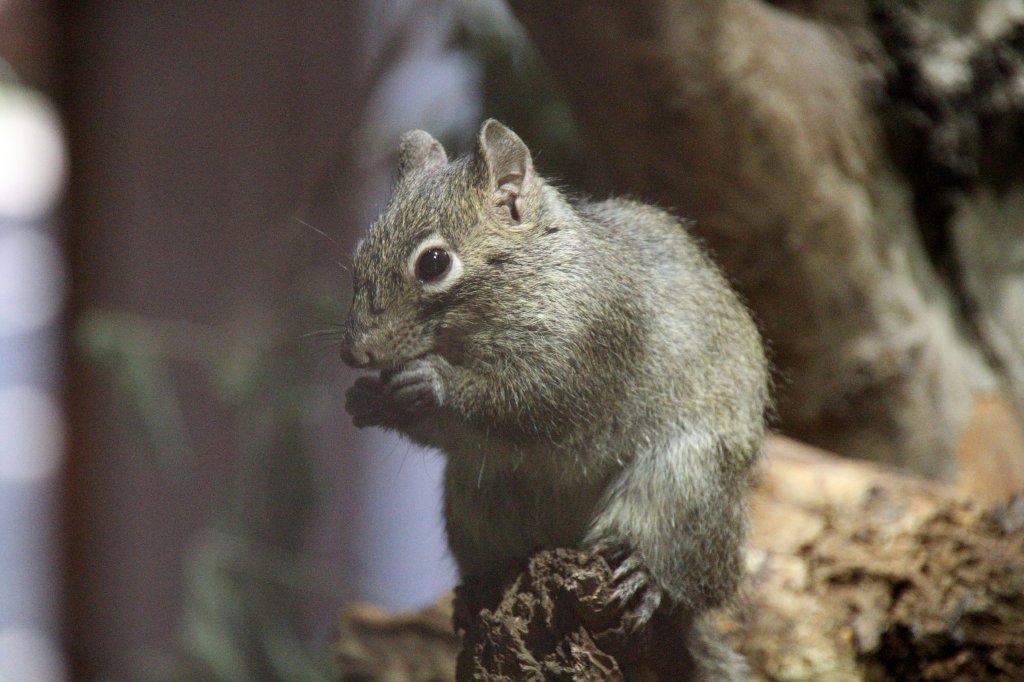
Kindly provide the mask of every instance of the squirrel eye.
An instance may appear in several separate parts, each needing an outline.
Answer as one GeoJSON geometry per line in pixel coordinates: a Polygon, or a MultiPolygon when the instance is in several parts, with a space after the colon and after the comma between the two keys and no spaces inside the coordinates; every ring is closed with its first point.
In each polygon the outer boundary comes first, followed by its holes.
{"type": "Polygon", "coordinates": [[[415,274],[418,280],[425,282],[431,282],[437,280],[447,273],[451,265],[451,257],[448,251],[442,248],[435,247],[426,250],[418,257],[415,267],[415,274]]]}

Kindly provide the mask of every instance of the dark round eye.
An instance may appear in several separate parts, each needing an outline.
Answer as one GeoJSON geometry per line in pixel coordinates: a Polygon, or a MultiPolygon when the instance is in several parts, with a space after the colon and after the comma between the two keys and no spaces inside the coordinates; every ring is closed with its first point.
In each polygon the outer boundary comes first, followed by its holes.
{"type": "Polygon", "coordinates": [[[415,266],[415,274],[418,280],[425,282],[430,282],[435,281],[442,277],[449,270],[451,263],[451,256],[447,250],[439,247],[436,247],[425,250],[419,257],[415,266]]]}

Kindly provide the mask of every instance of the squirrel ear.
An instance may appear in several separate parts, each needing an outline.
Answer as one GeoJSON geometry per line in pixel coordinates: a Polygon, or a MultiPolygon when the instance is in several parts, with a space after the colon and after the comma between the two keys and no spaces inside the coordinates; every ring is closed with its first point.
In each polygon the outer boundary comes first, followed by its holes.
{"type": "Polygon", "coordinates": [[[522,222],[523,198],[531,188],[534,180],[534,171],[530,151],[524,142],[511,130],[494,119],[488,119],[481,128],[478,139],[478,156],[486,170],[485,177],[489,188],[493,193],[495,204],[506,209],[511,220],[515,223],[522,222]]]}
{"type": "Polygon", "coordinates": [[[426,131],[420,130],[413,130],[402,135],[399,145],[398,165],[400,175],[404,175],[413,169],[431,169],[447,163],[447,155],[442,145],[426,131]]]}

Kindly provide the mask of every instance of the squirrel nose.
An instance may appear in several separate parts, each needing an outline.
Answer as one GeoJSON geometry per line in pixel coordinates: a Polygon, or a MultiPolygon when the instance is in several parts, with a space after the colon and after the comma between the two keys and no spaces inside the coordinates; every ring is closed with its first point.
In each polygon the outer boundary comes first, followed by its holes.
{"type": "Polygon", "coordinates": [[[363,344],[352,342],[343,347],[341,354],[343,361],[349,366],[355,368],[365,368],[371,366],[375,360],[375,356],[373,352],[366,348],[363,344]]]}

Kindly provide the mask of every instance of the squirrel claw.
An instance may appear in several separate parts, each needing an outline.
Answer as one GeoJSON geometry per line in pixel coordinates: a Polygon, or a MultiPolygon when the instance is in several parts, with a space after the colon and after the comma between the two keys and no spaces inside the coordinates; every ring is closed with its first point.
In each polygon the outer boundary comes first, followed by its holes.
{"type": "Polygon", "coordinates": [[[599,543],[592,548],[591,553],[592,557],[602,557],[608,565],[613,568],[623,562],[630,554],[629,546],[619,543],[599,543]]]}
{"type": "Polygon", "coordinates": [[[627,630],[635,633],[647,625],[661,606],[664,595],[663,591],[649,571],[641,554],[621,545],[595,547],[595,554],[601,555],[613,566],[612,581],[612,593],[609,604],[620,612],[621,621],[627,630]]]}

